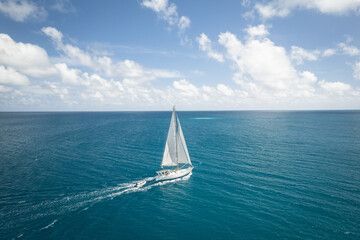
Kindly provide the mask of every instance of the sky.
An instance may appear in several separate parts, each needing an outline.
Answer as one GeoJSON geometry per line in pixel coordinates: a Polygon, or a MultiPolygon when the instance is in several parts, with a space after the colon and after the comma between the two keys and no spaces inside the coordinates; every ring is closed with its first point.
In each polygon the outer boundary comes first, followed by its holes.
{"type": "Polygon", "coordinates": [[[0,0],[0,111],[132,111],[171,110],[173,104],[180,110],[321,110],[360,109],[360,0],[272,0],[268,1],[238,0],[217,1],[213,0],[109,0],[105,1],[55,0],[0,0]]]}

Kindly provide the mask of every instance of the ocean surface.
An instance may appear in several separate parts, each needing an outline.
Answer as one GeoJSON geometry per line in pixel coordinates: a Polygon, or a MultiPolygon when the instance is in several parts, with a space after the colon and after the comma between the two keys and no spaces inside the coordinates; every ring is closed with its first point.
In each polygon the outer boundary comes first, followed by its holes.
{"type": "Polygon", "coordinates": [[[154,181],[155,172],[159,170],[171,116],[171,112],[126,112],[0,113],[0,239],[220,239],[360,239],[360,111],[241,111],[237,112],[178,112],[194,169],[192,175],[182,179],[158,183],[154,181]],[[133,183],[145,179],[149,182],[144,187],[136,188],[133,183]]]}

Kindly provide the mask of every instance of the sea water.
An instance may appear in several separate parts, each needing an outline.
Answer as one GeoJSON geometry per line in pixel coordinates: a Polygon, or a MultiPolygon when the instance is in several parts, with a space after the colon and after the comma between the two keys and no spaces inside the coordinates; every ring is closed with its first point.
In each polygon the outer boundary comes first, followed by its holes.
{"type": "Polygon", "coordinates": [[[360,111],[241,111],[237,112],[178,112],[194,169],[192,175],[185,178],[158,183],[153,179],[159,170],[171,116],[171,112],[126,112],[0,113],[0,239],[360,239],[360,111]],[[136,182],[145,179],[148,184],[136,189],[136,182]]]}

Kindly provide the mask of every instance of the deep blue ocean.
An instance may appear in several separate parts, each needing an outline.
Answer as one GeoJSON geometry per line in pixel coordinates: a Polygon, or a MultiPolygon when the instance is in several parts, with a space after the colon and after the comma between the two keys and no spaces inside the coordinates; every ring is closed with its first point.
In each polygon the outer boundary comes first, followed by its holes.
{"type": "Polygon", "coordinates": [[[179,180],[157,183],[153,178],[159,170],[171,116],[171,112],[120,112],[0,113],[0,239],[227,239],[360,239],[360,111],[241,111],[237,112],[178,112],[194,169],[192,175],[179,180]],[[149,180],[143,188],[135,188],[133,183],[143,179],[149,180]]]}

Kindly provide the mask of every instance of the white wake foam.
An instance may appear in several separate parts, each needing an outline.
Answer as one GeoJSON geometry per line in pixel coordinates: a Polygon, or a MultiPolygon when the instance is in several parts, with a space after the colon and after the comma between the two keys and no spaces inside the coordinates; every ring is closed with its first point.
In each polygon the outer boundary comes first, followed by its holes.
{"type": "MultiPolygon", "coordinates": [[[[54,200],[46,201],[36,204],[28,208],[17,209],[15,213],[28,217],[24,217],[29,220],[33,220],[38,219],[44,217],[61,215],[66,213],[78,210],[78,209],[87,210],[95,204],[104,200],[111,200],[124,194],[128,194],[136,192],[142,192],[147,191],[151,188],[189,179],[192,173],[184,177],[176,179],[157,182],[155,180],[156,177],[148,177],[141,180],[138,180],[127,183],[122,183],[115,186],[97,190],[90,192],[85,192],[73,195],[66,196],[66,195],[54,200]],[[136,183],[144,180],[148,182],[142,187],[136,187],[136,183]]],[[[52,223],[39,230],[46,229],[53,226],[57,220],[52,223]]]]}
{"type": "Polygon", "coordinates": [[[56,218],[53,222],[46,226],[40,229],[41,230],[43,230],[53,226],[57,221],[57,220],[56,218]]]}
{"type": "MultiPolygon", "coordinates": [[[[128,194],[136,192],[145,192],[152,188],[180,181],[188,180],[192,174],[192,172],[186,176],[181,178],[171,180],[167,180],[159,182],[155,181],[156,177],[148,177],[141,180],[138,180],[127,183],[122,183],[115,186],[88,192],[84,192],[77,194],[67,196],[63,194],[59,195],[59,198],[54,200],[46,201],[24,208],[18,208],[10,213],[22,216],[23,222],[31,221],[45,217],[53,216],[57,216],[81,209],[83,211],[87,210],[96,203],[106,200],[111,200],[124,194],[128,194]],[[136,187],[136,183],[144,180],[148,182],[143,187],[136,187]]],[[[59,218],[57,218],[49,224],[39,229],[41,231],[53,227],[59,218]]],[[[21,233],[18,237],[19,239],[24,235],[21,233]]],[[[12,224],[11,221],[7,224],[12,224]]]]}

